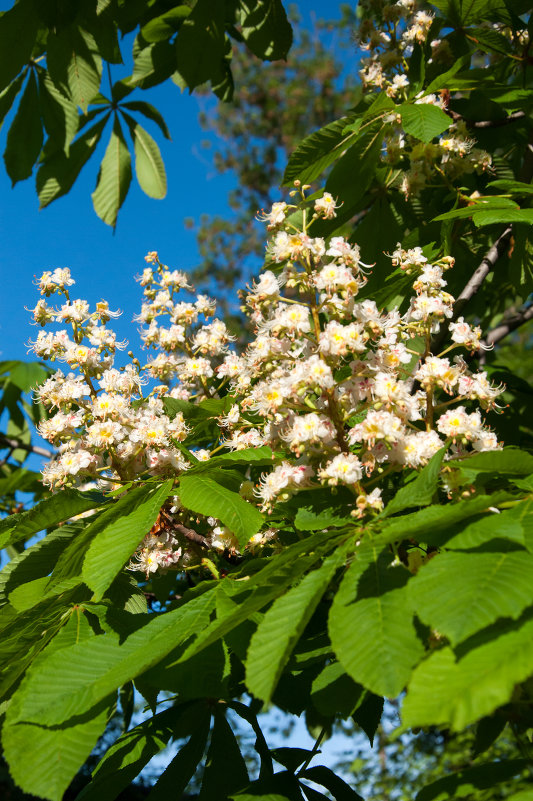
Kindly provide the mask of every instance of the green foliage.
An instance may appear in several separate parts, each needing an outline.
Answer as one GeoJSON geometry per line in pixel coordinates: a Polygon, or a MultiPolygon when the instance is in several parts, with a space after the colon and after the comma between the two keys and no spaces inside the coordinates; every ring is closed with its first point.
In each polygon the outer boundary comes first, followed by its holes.
{"type": "MultiPolygon", "coordinates": [[[[512,779],[515,801],[524,801],[530,793],[532,706],[533,457],[528,372],[497,347],[492,351],[471,349],[469,359],[507,382],[505,415],[485,401],[492,427],[505,430],[506,448],[467,455],[458,435],[419,468],[379,463],[380,449],[370,444],[364,458],[377,477],[345,486],[325,481],[319,490],[292,495],[287,483],[280,504],[260,510],[252,492],[265,468],[306,457],[304,452],[273,453],[268,446],[231,451],[218,435],[218,421],[231,410],[231,392],[218,398],[164,399],[167,416],[187,424],[175,450],[188,464],[183,472],[123,479],[111,493],[62,488],[47,495],[25,459],[39,450],[31,441],[31,427],[47,416],[24,395],[47,376],[41,365],[3,362],[1,411],[9,423],[0,445],[8,454],[1,466],[0,544],[9,557],[0,574],[2,746],[14,780],[23,790],[51,801],[60,801],[108,724],[118,696],[123,700],[125,727],[103,755],[78,801],[111,801],[130,786],[151,758],[172,742],[177,752],[149,791],[151,801],[182,793],[194,782],[201,800],[357,800],[364,781],[356,776],[357,791],[329,767],[314,763],[322,740],[339,724],[363,731],[385,761],[393,746],[413,756],[417,735],[435,751],[459,743],[452,775],[426,775],[418,800],[503,797],[512,779]],[[271,704],[287,714],[304,716],[316,747],[271,749],[257,715],[271,704]],[[169,536],[190,547],[180,567],[160,575],[127,563],[147,534],[162,553],[169,536]],[[237,717],[253,732],[257,771],[250,769],[240,741],[237,717]],[[152,713],[131,727],[132,682],[152,713]],[[395,745],[386,744],[385,722],[390,703],[402,719],[395,745]],[[370,513],[364,507],[375,480],[385,507],[370,513]],[[207,551],[206,528],[221,528],[222,546],[207,551]],[[511,734],[517,740],[500,759],[490,750],[511,734]],[[27,509],[17,508],[17,492],[33,495],[27,509]],[[216,454],[205,462],[196,449],[206,446],[216,454]]],[[[395,250],[399,238],[421,258],[456,260],[448,285],[458,299],[450,323],[465,314],[495,346],[531,317],[527,299],[533,289],[528,223],[531,219],[531,69],[523,45],[531,30],[526,5],[503,2],[439,3],[427,37],[404,52],[410,82],[387,92],[357,91],[336,120],[326,100],[288,162],[284,183],[313,182],[324,174],[338,214],[305,220],[310,237],[347,236],[366,260],[379,259],[360,296],[406,312],[408,275],[376,251],[395,250]],[[492,159],[492,169],[453,161],[447,142],[466,131],[492,159]],[[450,52],[440,60],[432,53],[430,42],[440,36],[450,52]],[[439,90],[444,104],[417,102],[439,90]],[[400,129],[405,145],[394,152],[393,140],[400,129]],[[504,20],[506,37],[489,25],[504,20]]],[[[7,139],[6,166],[13,181],[24,179],[40,158],[37,185],[42,206],[68,191],[97,146],[111,117],[112,129],[93,197],[96,213],[113,226],[131,180],[130,132],[138,181],[148,196],[164,197],[167,181],[158,146],[134,114],[150,120],[167,137],[165,120],[148,102],[127,99],[135,87],[146,89],[170,78],[191,90],[207,82],[222,100],[233,92],[229,36],[264,60],[285,57],[292,38],[279,0],[184,4],[103,2],[70,10],[20,1],[0,19],[9,46],[0,58],[0,113],[6,113],[21,95],[7,139]],[[101,94],[102,64],[120,62],[119,34],[137,31],[132,76],[110,86],[111,101],[101,94]]],[[[241,179],[250,189],[242,203],[269,196],[269,178],[279,167],[279,149],[302,138],[296,123],[272,141],[265,168],[243,176],[257,158],[249,131],[231,144],[245,143],[241,179]]],[[[449,358],[428,326],[427,335],[406,339],[411,367],[431,353],[449,358]]],[[[453,402],[430,397],[418,432],[432,431],[432,413],[453,402]]],[[[328,408],[335,393],[317,391],[311,407],[328,408]]],[[[264,92],[261,108],[271,114],[280,94],[264,92]]],[[[377,3],[361,11],[368,24],[372,12],[378,24],[383,8],[377,3]]],[[[401,799],[393,774],[383,798],[401,799]]],[[[237,49],[236,75],[256,74],[240,61],[237,49]]],[[[244,406],[247,426],[256,425],[253,405],[244,406]]],[[[372,396],[367,408],[394,408],[372,396]]],[[[220,129],[235,122],[218,110],[220,129]]],[[[280,107],[272,125],[294,112],[280,107]]],[[[335,376],[337,393],[351,374],[335,376]]],[[[365,419],[350,410],[350,428],[365,419]]],[[[337,447],[350,451],[337,430],[337,447]]],[[[468,386],[460,399],[470,409],[468,386]]],[[[318,324],[329,312],[315,309],[318,324]]],[[[218,165],[232,166],[227,152],[218,165]]],[[[272,127],[256,133],[269,139],[272,127]]]]}
{"type": "Polygon", "coordinates": [[[139,100],[121,103],[135,88],[147,89],[171,79],[181,88],[192,90],[207,83],[222,101],[230,101],[234,90],[231,68],[232,40],[243,44],[257,58],[267,61],[286,58],[292,42],[292,31],[280,0],[229,0],[215,4],[202,0],[169,8],[163,1],[130,3],[114,0],[106,4],[82,3],[68,8],[19,0],[0,16],[0,34],[6,43],[0,61],[0,118],[4,118],[27,81],[9,130],[4,155],[6,170],[13,183],[29,178],[37,165],[37,191],[42,208],[68,192],[103,136],[103,125],[82,130],[99,113],[115,117],[107,148],[99,170],[97,190],[92,195],[95,211],[102,220],[114,228],[120,208],[128,192],[131,176],[129,147],[122,134],[116,111],[120,109],[131,129],[139,186],[149,197],[162,198],[166,193],[165,169],[157,143],[130,115],[133,111],[157,124],[168,139],[165,120],[151,105],[139,100]],[[122,36],[136,32],[132,50],[133,70],[129,76],[124,66],[122,36]],[[112,82],[110,67],[122,72],[120,80],[112,82]],[[103,95],[108,78],[110,99],[103,95]]]}

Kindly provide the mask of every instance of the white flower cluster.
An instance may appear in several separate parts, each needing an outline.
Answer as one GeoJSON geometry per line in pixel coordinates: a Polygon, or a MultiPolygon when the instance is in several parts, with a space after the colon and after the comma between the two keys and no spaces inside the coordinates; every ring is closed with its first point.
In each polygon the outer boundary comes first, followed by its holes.
{"type": "MultiPolygon", "coordinates": [[[[400,104],[409,98],[409,59],[415,43],[424,44],[430,35],[434,17],[420,8],[416,0],[367,0],[362,3],[363,19],[360,26],[360,47],[370,53],[361,62],[360,76],[364,89],[384,93],[400,104]]],[[[415,195],[434,180],[439,170],[450,180],[472,172],[481,172],[491,169],[491,156],[485,151],[476,147],[463,122],[450,122],[449,130],[434,143],[422,143],[404,133],[400,114],[391,109],[383,118],[386,124],[384,140],[383,157],[387,164],[395,166],[402,160],[409,159],[409,169],[403,169],[400,189],[407,197],[415,195]]],[[[447,41],[435,39],[431,41],[432,61],[452,65],[453,57],[447,41]]],[[[413,99],[416,104],[431,104],[446,110],[446,95],[420,93],[413,99]]]]}
{"type": "MultiPolygon", "coordinates": [[[[66,302],[56,309],[39,300],[32,314],[41,325],[68,323],[73,331],[41,332],[32,346],[38,356],[67,363],[70,373],[59,370],[36,390],[38,398],[52,414],[38,429],[59,451],[43,471],[44,481],[49,487],[76,486],[95,478],[113,485],[153,476],[177,477],[191,466],[180,445],[189,432],[181,412],[172,417],[166,412],[165,396],[197,402],[229,396],[224,415],[212,418],[219,431],[207,448],[195,452],[196,460],[208,460],[214,452],[269,446],[283,458],[251,488],[245,480],[240,492],[267,511],[294,494],[319,487],[344,485],[348,489],[353,517],[382,508],[379,481],[383,472],[422,467],[442,446],[449,446],[448,458],[499,447],[496,437],[485,425],[480,410],[492,410],[502,389],[491,385],[484,372],[471,373],[460,354],[451,361],[446,354],[455,349],[478,350],[482,333],[460,318],[453,322],[453,298],[445,290],[444,272],[454,261],[445,256],[431,265],[420,248],[394,250],[392,263],[413,277],[414,295],[406,312],[379,310],[373,300],[357,298],[367,280],[357,244],[336,236],[327,241],[309,234],[314,219],[333,216],[338,205],[326,194],[312,204],[305,199],[305,187],[300,190],[303,225],[297,230],[287,215],[290,206],[278,202],[264,218],[272,233],[268,251],[271,266],[244,296],[244,307],[256,329],[253,339],[241,353],[236,352],[225,323],[213,318],[215,302],[202,295],[188,301],[192,289],[183,273],[168,270],[155,253],[148,254],[149,265],[140,278],[145,298],[138,320],[144,324],[141,334],[145,346],[158,352],[143,368],[130,352],[131,363],[119,370],[113,366],[117,338],[104,325],[114,315],[103,302],[91,313],[88,302],[70,299],[69,288],[73,283],[68,270],[45,273],[38,283],[45,296],[58,295],[66,302]],[[440,354],[431,353],[432,337],[443,323],[449,323],[451,344],[440,354]],[[145,396],[142,391],[150,379],[162,381],[145,396]],[[168,327],[158,324],[161,317],[169,318],[168,327]]],[[[179,563],[183,545],[169,527],[160,527],[143,541],[133,561],[147,573],[179,563]]],[[[210,547],[235,549],[233,535],[212,520],[210,547]]],[[[183,514],[176,497],[173,514],[183,514]]]]}

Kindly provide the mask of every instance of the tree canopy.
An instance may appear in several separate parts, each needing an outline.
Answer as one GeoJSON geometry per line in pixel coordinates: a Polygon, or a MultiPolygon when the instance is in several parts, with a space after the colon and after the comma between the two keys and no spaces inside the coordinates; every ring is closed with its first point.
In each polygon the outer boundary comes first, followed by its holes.
{"type": "MultiPolygon", "coordinates": [[[[3,362],[2,410],[10,422],[0,443],[4,451],[0,545],[11,557],[0,573],[2,749],[13,780],[25,792],[50,801],[62,801],[102,735],[108,739],[78,801],[112,801],[128,788],[154,755],[173,742],[176,754],[150,788],[149,801],[178,798],[193,785],[200,801],[304,801],[403,798],[430,799],[532,798],[533,456],[526,340],[519,351],[515,338],[531,321],[533,192],[531,19],[528,5],[514,0],[444,0],[421,6],[413,0],[365,0],[352,20],[361,52],[360,83],[352,89],[331,82],[347,105],[328,120],[337,103],[326,101],[324,124],[295,144],[284,168],[283,188],[259,216],[266,238],[264,271],[239,295],[250,336],[237,344],[226,319],[216,318],[216,304],[155,251],[148,253],[139,279],[142,356],[118,359],[112,298],[93,307],[75,296],[75,279],[65,267],[42,273],[32,316],[41,328],[32,345],[38,364],[3,362]],[[338,725],[365,734],[384,762],[391,747],[402,766],[372,781],[364,765],[342,774],[320,760],[320,745],[338,725]],[[304,720],[315,738],[314,748],[273,748],[260,713],[273,708],[304,720]],[[34,425],[50,445],[41,477],[27,466],[34,425]],[[147,715],[131,720],[134,695],[143,697],[147,715]],[[439,765],[416,761],[422,748],[439,754],[439,765]],[[255,761],[247,761],[240,730],[252,738],[255,761]]],[[[46,13],[21,0],[0,21],[14,26],[24,9],[43,21],[7,79],[27,83],[13,127],[40,79],[44,52],[48,73],[62,26],[109,62],[108,40],[95,34],[104,14],[107,30],[128,32],[141,25],[133,54],[146,86],[180,72],[191,89],[207,81],[223,99],[229,86],[226,33],[264,59],[284,55],[291,39],[279,3],[226,3],[221,25],[203,0],[170,10],[158,4],[81,4],[68,23],[59,5],[46,13]],[[186,44],[209,36],[209,68],[186,44]],[[171,72],[155,70],[155,54],[172,50],[171,72]]],[[[260,108],[277,148],[272,106],[249,95],[263,86],[255,67],[240,66],[240,112],[260,108]]],[[[249,172],[239,174],[251,201],[269,190],[267,178],[254,186],[254,138],[243,131],[249,172]]],[[[275,173],[281,153],[267,148],[257,175],[275,173]]],[[[68,78],[61,108],[81,104],[68,78]]],[[[84,130],[101,108],[75,113],[84,130]]],[[[107,102],[120,143],[119,111],[107,102]]],[[[57,158],[68,163],[79,139],[57,158]]]]}

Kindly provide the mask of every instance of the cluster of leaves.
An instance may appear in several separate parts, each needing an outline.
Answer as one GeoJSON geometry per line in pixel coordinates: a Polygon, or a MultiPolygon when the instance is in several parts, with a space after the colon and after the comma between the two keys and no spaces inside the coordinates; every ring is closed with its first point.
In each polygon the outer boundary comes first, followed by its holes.
{"type": "MultiPolygon", "coordinates": [[[[151,790],[152,801],[180,795],[205,760],[200,799],[279,800],[358,799],[359,795],[328,768],[312,764],[321,741],[337,720],[351,720],[372,739],[382,716],[383,698],[401,698],[401,733],[420,726],[455,732],[475,726],[477,754],[483,754],[504,729],[513,733],[524,755],[460,771],[431,783],[418,794],[419,801],[469,795],[514,779],[515,801],[531,798],[531,781],[523,771],[531,762],[532,694],[533,456],[513,444],[531,445],[525,422],[516,420],[515,408],[527,408],[529,387],[523,379],[508,382],[508,448],[453,462],[453,474],[439,453],[422,471],[384,480],[385,510],[364,527],[345,513],[342,492],[330,487],[309,494],[306,506],[289,500],[275,512],[281,545],[239,559],[228,554],[199,572],[146,577],[123,570],[132,552],[154,525],[163,502],[177,491],[186,510],[219,518],[244,544],[259,530],[263,516],[236,491],[245,478],[256,477],[270,456],[266,448],[222,454],[185,472],[176,488],[172,481],[144,480],[118,494],[64,490],[0,521],[0,548],[21,547],[41,530],[47,535],[15,556],[0,573],[2,744],[14,781],[31,794],[59,801],[105,729],[119,698],[124,713],[124,730],[103,757],[79,800],[114,799],[169,741],[185,742],[151,790]],[[305,715],[309,727],[320,732],[315,749],[270,749],[256,714],[271,703],[291,715],[305,715]],[[233,729],[235,714],[253,731],[260,772],[250,775],[233,729]],[[131,727],[133,686],[151,707],[152,716],[131,727]],[[173,693],[171,705],[160,711],[158,694],[173,693]]],[[[454,313],[476,317],[493,343],[529,319],[526,299],[533,288],[528,222],[532,219],[530,151],[532,88],[528,53],[508,52],[481,24],[495,9],[494,0],[464,3],[437,3],[435,26],[448,41],[457,62],[447,72],[431,61],[430,45],[415,44],[409,70],[412,94],[399,103],[386,96],[363,96],[354,110],[304,140],[289,160],[285,181],[310,182],[329,169],[327,189],[342,202],[337,219],[320,221],[324,237],[351,231],[366,260],[379,262],[364,291],[383,306],[402,301],[410,279],[399,271],[388,278],[380,252],[401,243],[430,250],[441,241],[457,263],[451,291],[460,299],[454,313]],[[449,91],[448,111],[462,116],[493,159],[496,174],[462,175],[460,187],[448,178],[406,200],[400,189],[402,165],[393,169],[380,160],[387,116],[394,110],[409,135],[428,145],[454,117],[415,100],[418,92],[449,91]],[[490,55],[479,67],[479,48],[490,55]]],[[[169,400],[168,414],[182,412],[191,430],[186,447],[208,443],[213,419],[228,411],[223,398],[197,404],[169,400]]],[[[496,6],[520,35],[530,27],[510,1],[496,6]]]]}
{"type": "Polygon", "coordinates": [[[20,0],[0,16],[0,35],[4,44],[0,65],[0,122],[19,98],[18,107],[9,129],[4,159],[7,172],[13,183],[29,178],[37,164],[36,185],[41,209],[69,191],[102,138],[107,123],[111,122],[111,133],[92,197],[95,211],[104,222],[114,226],[131,181],[131,155],[124,133],[124,123],[132,139],[137,179],[143,191],[150,197],[161,198],[166,194],[166,174],[158,146],[136,117],[143,117],[156,124],[165,138],[171,138],[163,117],[149,102],[128,98],[136,88],[148,89],[172,78],[179,88],[192,90],[208,81],[218,98],[229,100],[234,92],[231,69],[232,39],[243,44],[258,58],[269,61],[286,57],[293,36],[280,0],[230,0],[214,3],[204,0],[176,4],[162,0],[90,0],[68,4],[20,0]],[[119,37],[134,33],[131,74],[112,83],[110,66],[124,64],[119,37]],[[109,77],[108,95],[103,93],[102,75],[109,77]]]}

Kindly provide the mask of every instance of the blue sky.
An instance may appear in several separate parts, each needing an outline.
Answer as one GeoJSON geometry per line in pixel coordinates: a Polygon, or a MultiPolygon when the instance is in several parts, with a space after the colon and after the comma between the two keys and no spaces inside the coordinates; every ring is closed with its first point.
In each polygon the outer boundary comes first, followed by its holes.
{"type": "MultiPolygon", "coordinates": [[[[140,291],[132,277],[144,267],[144,255],[150,250],[158,250],[163,261],[173,268],[188,270],[198,262],[195,233],[182,225],[185,217],[199,218],[202,213],[223,214],[227,211],[227,194],[233,183],[231,175],[218,175],[209,164],[209,152],[201,149],[201,140],[207,137],[197,123],[198,100],[169,83],[143,93],[139,90],[131,97],[150,101],[162,111],[171,131],[172,143],[157,137],[167,169],[168,193],[164,200],[158,201],[147,198],[133,179],[129,194],[121,211],[115,234],[95,216],[90,196],[95,184],[98,161],[89,162],[71,192],[40,212],[33,179],[17,184],[13,190],[4,169],[0,169],[0,234],[1,250],[0,275],[3,290],[0,294],[0,359],[29,359],[25,343],[35,336],[36,329],[29,324],[30,315],[23,308],[34,306],[39,294],[32,284],[33,277],[56,267],[70,267],[77,283],[75,296],[88,299],[91,304],[102,298],[109,300],[111,308],[121,308],[124,314],[115,327],[121,338],[127,338],[138,353],[138,342],[131,318],[140,306],[140,291]]],[[[298,5],[305,25],[313,26],[313,15],[332,18],[339,17],[341,3],[322,0],[299,0],[298,5]]],[[[0,134],[0,147],[3,153],[7,125],[0,134]]],[[[0,10],[11,8],[12,2],[0,1],[0,10]]]]}

